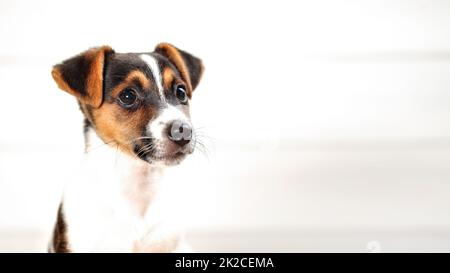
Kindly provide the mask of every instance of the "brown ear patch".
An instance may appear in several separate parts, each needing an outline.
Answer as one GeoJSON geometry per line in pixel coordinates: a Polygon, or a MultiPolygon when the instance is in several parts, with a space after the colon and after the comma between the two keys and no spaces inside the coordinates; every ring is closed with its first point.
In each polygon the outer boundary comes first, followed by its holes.
{"type": "Polygon", "coordinates": [[[91,105],[98,108],[102,103],[103,95],[103,74],[106,55],[114,52],[110,46],[104,46],[103,47],[93,48],[86,51],[59,64],[54,66],[52,71],[52,75],[59,88],[75,96],[80,102],[91,105]]]}
{"type": "Polygon", "coordinates": [[[166,43],[162,43],[156,46],[155,52],[159,53],[169,59],[169,60],[177,69],[180,72],[181,76],[185,81],[190,92],[192,92],[197,86],[200,80],[203,73],[204,68],[201,60],[194,56],[173,46],[173,45],[166,43]]]}
{"type": "Polygon", "coordinates": [[[60,89],[65,91],[69,93],[74,96],[78,96],[78,94],[79,92],[72,89],[69,85],[64,79],[61,72],[58,68],[54,67],[52,71],[52,76],[55,81],[60,89]]]}

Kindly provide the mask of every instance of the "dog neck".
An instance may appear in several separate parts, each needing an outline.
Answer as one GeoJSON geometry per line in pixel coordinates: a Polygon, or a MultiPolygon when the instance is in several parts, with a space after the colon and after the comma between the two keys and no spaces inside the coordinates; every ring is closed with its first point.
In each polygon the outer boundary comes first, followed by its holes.
{"type": "Polygon", "coordinates": [[[160,179],[163,173],[164,167],[159,163],[150,164],[138,158],[125,153],[112,143],[105,143],[97,134],[91,125],[85,128],[85,158],[84,163],[85,167],[89,169],[88,173],[92,175],[90,183],[97,183],[103,190],[115,195],[126,202],[132,211],[143,217],[146,212],[148,207],[158,191],[160,179]]]}
{"type": "Polygon", "coordinates": [[[162,181],[163,166],[159,164],[150,164],[122,152],[113,145],[106,143],[98,136],[93,127],[85,128],[86,144],[85,155],[81,165],[81,171],[66,184],[63,202],[64,220],[68,227],[67,236],[71,251],[81,252],[113,249],[117,251],[163,251],[156,247],[164,246],[164,251],[175,248],[179,241],[179,225],[171,224],[170,219],[178,219],[170,214],[165,202],[167,195],[163,186],[168,181],[162,181]]]}

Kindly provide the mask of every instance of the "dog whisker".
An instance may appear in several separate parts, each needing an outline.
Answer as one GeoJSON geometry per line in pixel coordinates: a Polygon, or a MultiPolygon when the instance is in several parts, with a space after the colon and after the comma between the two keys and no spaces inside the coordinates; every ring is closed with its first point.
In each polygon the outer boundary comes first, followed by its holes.
{"type": "Polygon", "coordinates": [[[204,134],[199,134],[196,130],[195,132],[194,145],[194,149],[196,149],[200,152],[209,160],[210,157],[209,156],[210,154],[208,148],[202,140],[206,137],[205,136],[204,134]]]}
{"type": "Polygon", "coordinates": [[[154,149],[155,145],[152,143],[145,145],[139,148],[138,152],[137,150],[137,155],[144,155],[154,149]]]}

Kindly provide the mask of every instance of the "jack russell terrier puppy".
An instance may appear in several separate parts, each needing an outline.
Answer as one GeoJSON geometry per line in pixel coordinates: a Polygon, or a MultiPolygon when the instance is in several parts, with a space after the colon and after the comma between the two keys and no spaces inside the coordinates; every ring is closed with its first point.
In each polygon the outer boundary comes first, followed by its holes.
{"type": "Polygon", "coordinates": [[[193,152],[196,142],[195,134],[190,121],[189,106],[193,91],[197,87],[203,72],[203,66],[200,59],[167,43],[161,43],[150,53],[117,53],[108,46],[92,48],[53,67],[52,75],[59,88],[76,97],[84,117],[85,155],[81,170],[65,187],[63,198],[60,204],[49,250],[51,252],[172,252],[187,250],[181,236],[176,232],[169,231],[158,219],[161,212],[157,204],[158,181],[165,166],[178,164],[189,154],[193,152]]]}

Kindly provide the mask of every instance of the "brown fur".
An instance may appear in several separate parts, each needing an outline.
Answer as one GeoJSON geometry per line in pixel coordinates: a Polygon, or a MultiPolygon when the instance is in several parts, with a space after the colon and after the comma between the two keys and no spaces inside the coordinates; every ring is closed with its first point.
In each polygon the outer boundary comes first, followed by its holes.
{"type": "MultiPolygon", "coordinates": [[[[132,141],[140,137],[142,129],[156,113],[157,109],[150,107],[142,107],[135,111],[131,112],[121,107],[115,103],[105,102],[99,109],[92,109],[92,119],[98,134],[105,142],[130,155],[135,156],[133,149],[133,145],[132,141]]],[[[113,98],[113,101],[119,96],[120,92],[128,86],[132,84],[132,81],[138,79],[144,89],[149,89],[151,85],[151,81],[146,77],[144,73],[138,70],[134,70],[129,73],[122,82],[112,89],[111,94],[113,98]]]]}
{"type": "Polygon", "coordinates": [[[113,51],[110,47],[105,46],[95,50],[91,50],[87,52],[88,58],[94,58],[89,75],[87,79],[87,87],[89,96],[89,100],[87,103],[99,108],[102,102],[103,88],[103,73],[105,58],[105,51],[113,51]]]}
{"type": "Polygon", "coordinates": [[[131,85],[133,80],[138,80],[143,88],[145,89],[149,89],[151,85],[151,81],[147,78],[143,72],[138,70],[133,70],[135,71],[132,71],[128,74],[123,82],[119,84],[114,88],[113,88],[111,92],[114,97],[117,97],[120,92],[128,86],[131,85]]]}
{"type": "Polygon", "coordinates": [[[61,71],[56,68],[55,67],[52,71],[52,76],[59,88],[65,91],[74,96],[78,97],[78,91],[76,91],[70,87],[66,81],[64,79],[61,73],[61,71]]]}
{"type": "Polygon", "coordinates": [[[108,52],[113,52],[112,48],[108,46],[105,46],[97,48],[93,48],[81,54],[85,58],[91,61],[91,65],[90,70],[88,76],[86,80],[86,96],[82,96],[79,90],[75,90],[69,86],[69,85],[59,69],[58,66],[55,66],[52,71],[52,75],[59,88],[67,92],[76,97],[82,102],[91,105],[95,107],[100,107],[102,102],[103,94],[103,73],[105,58],[105,54],[108,52]]]}
{"type": "Polygon", "coordinates": [[[189,72],[183,59],[178,50],[173,46],[167,43],[162,43],[157,46],[157,49],[159,49],[165,52],[165,56],[173,63],[180,73],[182,78],[186,81],[187,87],[187,92],[189,96],[190,97],[192,93],[192,86],[190,77],[189,72]]]}
{"type": "Polygon", "coordinates": [[[55,225],[51,245],[52,251],[58,253],[66,253],[70,252],[70,250],[67,237],[67,227],[62,209],[62,204],[60,204],[58,211],[57,217],[57,221],[55,225]]]}
{"type": "Polygon", "coordinates": [[[167,89],[167,92],[171,92],[172,90],[171,88],[173,84],[173,82],[176,78],[175,76],[175,72],[170,68],[166,67],[162,72],[162,76],[163,86],[166,91],[167,89]]]}
{"type": "Polygon", "coordinates": [[[95,125],[97,133],[106,143],[113,142],[109,144],[129,154],[134,156],[133,147],[131,141],[140,137],[142,130],[154,115],[157,110],[150,107],[143,107],[133,112],[129,112],[118,105],[114,103],[104,103],[100,109],[93,109],[93,118],[95,121],[95,125]]]}

